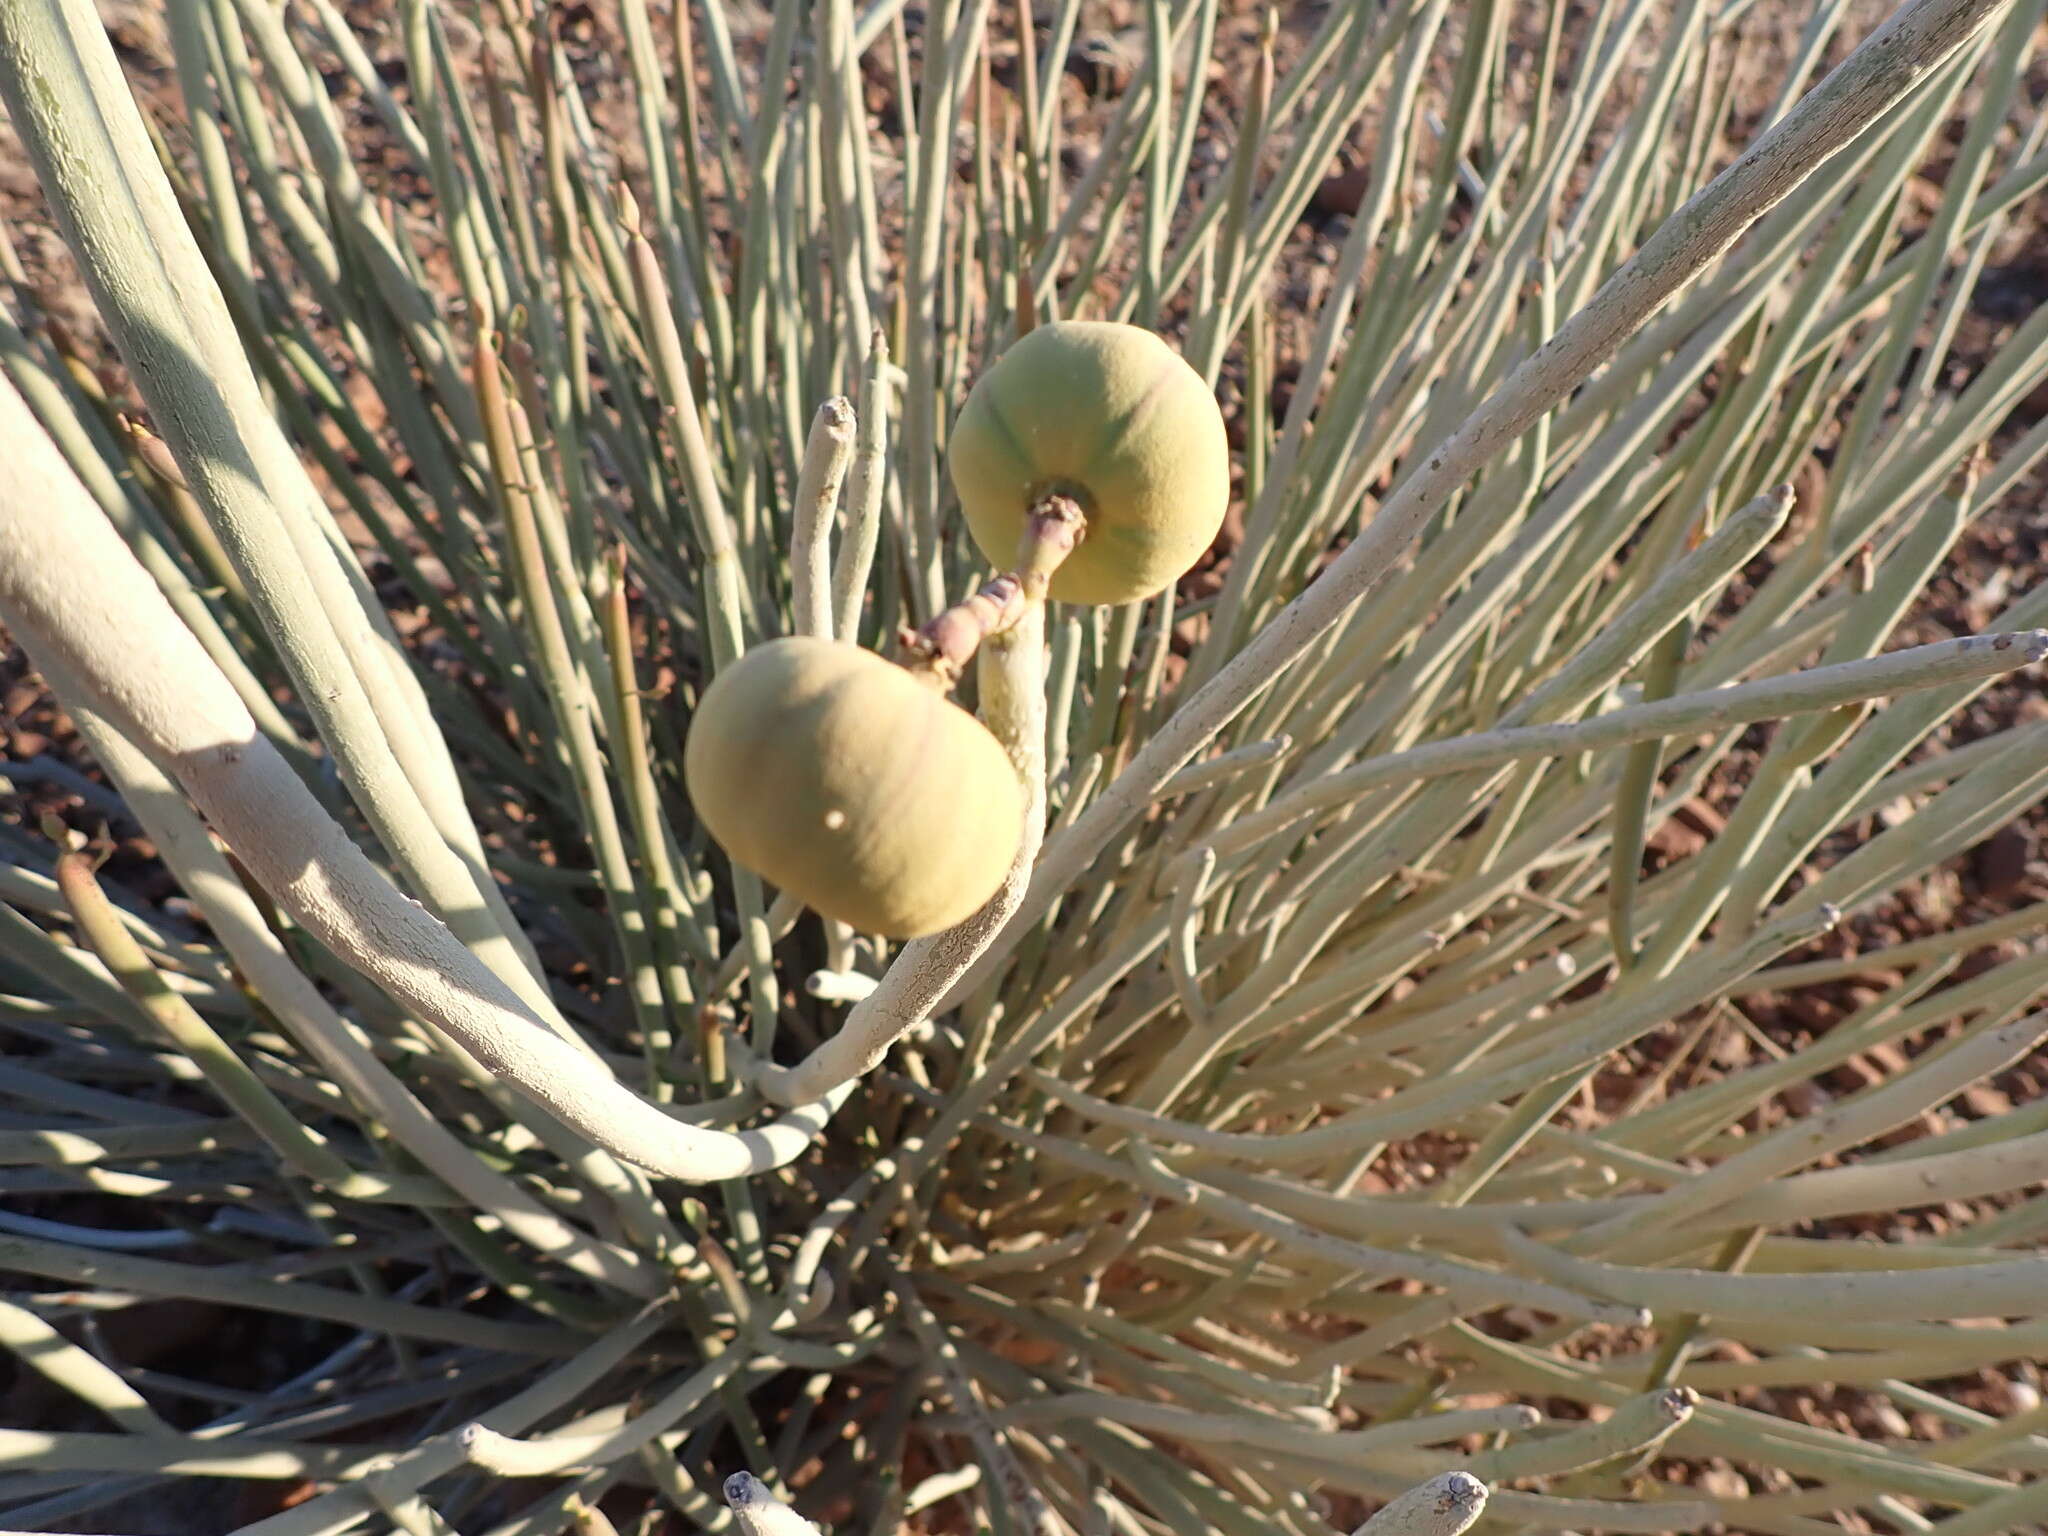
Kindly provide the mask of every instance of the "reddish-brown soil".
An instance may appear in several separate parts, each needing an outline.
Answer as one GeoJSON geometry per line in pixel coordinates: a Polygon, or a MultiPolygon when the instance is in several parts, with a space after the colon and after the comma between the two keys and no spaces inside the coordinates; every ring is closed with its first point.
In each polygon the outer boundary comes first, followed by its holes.
{"type": "MultiPolygon", "coordinates": [[[[112,843],[103,877],[121,897],[152,909],[175,895],[149,844],[118,816],[64,713],[2,635],[0,642],[0,858],[48,867],[38,819],[50,814],[112,843]]],[[[2040,807],[1828,937],[1813,953],[1850,954],[2011,911],[2048,896],[2048,814],[2040,807]]],[[[1983,629],[2006,600],[2048,579],[2048,472],[2039,469],[1979,519],[1894,641],[1912,643],[1983,629]]],[[[1348,214],[1363,191],[1369,122],[1331,169],[1274,285],[1278,315],[1275,410],[1284,410],[1306,306],[1320,295],[1348,214]]],[[[2048,209],[2016,224],[1976,290],[1955,347],[1951,382],[1963,383],[2048,293],[2048,209]]],[[[1758,1052],[1798,1049],[1869,998],[1872,976],[1782,999],[1755,995],[1742,1000],[1750,1030],[1721,1032],[1673,1076],[1669,1090],[1740,1067],[1758,1052]]],[[[91,309],[42,213],[31,174],[4,124],[0,124],[0,221],[9,225],[44,306],[89,340],[99,335],[91,309]]],[[[1076,155],[1143,53],[1142,5],[1092,3],[1061,86],[1077,125],[1068,142],[1076,155]]],[[[1227,0],[1210,73],[1209,132],[1197,152],[1196,175],[1205,177],[1226,155],[1250,70],[1259,6],[1227,0]]],[[[1930,1435],[1937,1429],[1875,1394],[1847,1391],[1754,1393],[1769,1410],[1871,1437],[1930,1435]]],[[[218,1318],[201,1306],[175,1304],[148,1309],[149,1326],[112,1346],[132,1363],[175,1369],[180,1350],[223,1348],[218,1318]]],[[[172,111],[176,91],[150,7],[119,0],[107,10],[137,89],[160,114],[172,111]]],[[[1652,857],[1669,861],[1697,851],[1740,795],[1757,741],[1717,772],[1696,804],[1657,833],[1652,857]]],[[[1940,743],[1950,747],[2048,713],[2038,682],[2027,676],[1989,690],[1944,728],[1940,743]]],[[[1619,1059],[1571,1113],[1591,1125],[1632,1100],[1681,1039],[1675,1026],[1619,1059]]],[[[2034,1058],[1969,1092],[1950,1114],[1997,1115],[2048,1090],[2048,1063],[2034,1058]]],[[[1960,1403],[2008,1413],[2039,1385],[2039,1372],[2023,1367],[2009,1375],[1987,1370],[1941,1385],[1960,1403]]],[[[1897,1069],[1903,1057],[1847,1064],[1831,1082],[1807,1085],[1762,1110],[1754,1129],[1814,1108],[1823,1092],[1847,1090],[1897,1069]]],[[[16,1370],[0,1388],[0,1424],[73,1423],[38,1378],[16,1370]]],[[[1666,1470],[1718,1495],[1792,1486],[1782,1473],[1709,1463],[1666,1470]]],[[[1774,93],[1780,59],[1806,8],[1761,3],[1759,16],[1782,15],[1781,37],[1758,37],[1754,113],[1774,93]]],[[[277,1337],[235,1335],[254,1386],[272,1361],[297,1356],[304,1341],[284,1335],[305,1325],[280,1321],[277,1337]]],[[[1913,1210],[1836,1229],[1943,1232],[1982,1213],[1948,1208],[1913,1210]]],[[[191,1513],[153,1503],[143,1527],[165,1533],[218,1528],[218,1501],[198,1497],[191,1513]]],[[[565,31],[596,64],[612,25],[604,9],[566,8],[565,31]]],[[[2048,386],[2022,401],[1990,446],[1996,451],[2048,415],[2048,386]]],[[[1320,16],[1319,6],[1284,6],[1282,63],[1320,16]]],[[[870,108],[893,124],[895,104],[886,70],[869,74],[870,108]]],[[[2048,110],[2048,65],[2038,63],[2024,89],[2032,111],[2048,110]]],[[[1227,534],[1213,562],[1190,578],[1193,593],[1213,586],[1231,540],[1227,534]]],[[[1859,34],[1863,15],[1888,8],[1863,0],[1845,30],[1859,34]]],[[[1226,377],[1225,400],[1236,415],[1241,379],[1226,377]]],[[[1000,83],[1013,50],[997,45],[994,72],[1000,83]]],[[[1818,859],[1839,857],[1849,837],[1821,849],[1818,859]]],[[[1966,970],[2001,958],[1989,952],[1972,958],[1966,970]]],[[[91,1214],[72,1202],[64,1213],[89,1221],[91,1214]]],[[[1901,1136],[1937,1130],[1933,1117],[1901,1136]]]]}

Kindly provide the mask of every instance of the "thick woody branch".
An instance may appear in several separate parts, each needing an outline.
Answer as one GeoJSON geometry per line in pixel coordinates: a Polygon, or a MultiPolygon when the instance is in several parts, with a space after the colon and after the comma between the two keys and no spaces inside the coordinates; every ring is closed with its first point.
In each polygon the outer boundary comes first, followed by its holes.
{"type": "Polygon", "coordinates": [[[438,918],[401,894],[323,809],[274,747],[258,733],[245,707],[97,508],[11,384],[0,380],[0,542],[10,554],[0,565],[0,615],[36,658],[46,654],[90,690],[93,704],[172,774],[259,885],[313,935],[408,1010],[443,1030],[487,1068],[605,1150],[658,1173],[693,1181],[729,1180],[781,1165],[802,1154],[843,1096],[808,1105],[761,1129],[732,1134],[684,1124],[639,1097],[548,1029],[510,986],[459,943],[438,918]]]}

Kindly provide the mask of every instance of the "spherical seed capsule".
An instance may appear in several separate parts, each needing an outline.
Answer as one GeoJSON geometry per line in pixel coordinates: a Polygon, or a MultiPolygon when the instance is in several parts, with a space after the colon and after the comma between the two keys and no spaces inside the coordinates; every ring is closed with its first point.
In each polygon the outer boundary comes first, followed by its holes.
{"type": "Polygon", "coordinates": [[[979,721],[908,671],[854,645],[795,636],[761,645],[721,672],[705,692],[691,723],[685,750],[685,778],[698,818],[729,856],[817,911],[867,932],[906,939],[934,932],[966,919],[996,892],[1021,842],[1025,801],[1022,784],[1001,746],[979,721]]]}
{"type": "Polygon", "coordinates": [[[1055,492],[1073,497],[1087,520],[1086,536],[1051,579],[1050,597],[1073,603],[1122,603],[1153,595],[1186,572],[1212,543],[1223,521],[1229,497],[1229,461],[1224,425],[1213,393],[1196,372],[1153,332],[1114,322],[1068,321],[1039,326],[1013,344],[978,380],[961,410],[948,447],[949,470],[969,526],[983,555],[998,569],[1011,568],[1033,502],[1055,492]]]}

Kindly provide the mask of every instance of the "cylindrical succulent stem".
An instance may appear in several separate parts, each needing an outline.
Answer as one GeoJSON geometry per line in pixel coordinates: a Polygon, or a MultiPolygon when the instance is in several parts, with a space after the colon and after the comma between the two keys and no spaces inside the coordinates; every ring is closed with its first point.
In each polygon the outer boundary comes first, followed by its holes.
{"type": "Polygon", "coordinates": [[[1392,1500],[1355,1532],[1352,1536],[1456,1536],[1476,1522],[1484,1510],[1489,1492],[1487,1486],[1468,1473],[1456,1470],[1442,1473],[1392,1500]]]}
{"type": "Polygon", "coordinates": [[[833,568],[833,601],[837,633],[842,640],[857,641],[865,595],[879,540],[885,484],[887,440],[888,350],[883,330],[878,326],[872,329],[866,369],[862,380],[857,411],[855,447],[845,491],[846,523],[833,568]]]}
{"type": "Polygon", "coordinates": [[[241,574],[267,633],[345,784],[406,882],[521,999],[553,1027],[561,1022],[494,881],[487,874],[452,761],[379,604],[335,556],[321,499],[261,395],[223,300],[164,175],[96,12],[88,5],[8,6],[0,17],[0,91],[41,179],[45,197],[179,470],[241,574]]]}
{"type": "Polygon", "coordinates": [[[217,1094],[246,1118],[295,1171],[321,1185],[353,1194],[366,1185],[374,1198],[385,1193],[388,1182],[373,1175],[365,1179],[287,1111],[275,1096],[187,1001],[166,983],[140,944],[120,922],[116,910],[98,884],[90,857],[73,849],[58,856],[55,866],[56,882],[87,946],[97,955],[152,1022],[197,1065],[217,1094]]]}
{"type": "Polygon", "coordinates": [[[837,396],[826,401],[816,414],[800,471],[793,514],[791,555],[792,607],[797,633],[830,637],[834,632],[831,548],[831,527],[838,508],[841,486],[855,453],[856,425],[852,402],[837,396]]]}
{"type": "Polygon", "coordinates": [[[549,1029],[506,979],[491,971],[428,911],[399,892],[289,768],[90,498],[16,392],[0,386],[0,533],[11,555],[0,567],[0,613],[33,658],[83,682],[90,704],[170,771],[257,884],[318,942],[535,1103],[613,1155],[671,1177],[697,1182],[748,1176],[801,1155],[837,1107],[837,1098],[745,1136],[686,1125],[631,1092],[595,1060],[549,1029]]]}

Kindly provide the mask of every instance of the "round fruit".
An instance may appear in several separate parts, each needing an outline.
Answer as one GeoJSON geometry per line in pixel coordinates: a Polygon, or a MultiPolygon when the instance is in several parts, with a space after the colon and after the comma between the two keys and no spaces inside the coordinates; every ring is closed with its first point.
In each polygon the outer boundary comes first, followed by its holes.
{"type": "Polygon", "coordinates": [[[908,671],[856,646],[808,636],[764,643],[721,672],[705,692],[691,724],[685,751],[685,779],[698,816],[729,856],[814,909],[862,931],[904,939],[934,932],[967,918],[996,892],[1021,842],[1025,802],[1022,784],[999,743],[979,721],[908,671]]]}
{"type": "Polygon", "coordinates": [[[1013,344],[977,382],[959,414],[948,451],[950,473],[971,530],[983,555],[1002,571],[1012,568],[1032,503],[1053,492],[1072,496],[1087,519],[1086,536],[1053,576],[1049,596],[1080,603],[1126,603],[1157,593],[1189,569],[1214,540],[1226,513],[1229,490],[1228,448],[1222,417],[1213,394],[1197,373],[1155,334],[1138,327],[1111,322],[1067,321],[1037,327],[1013,344]]]}

